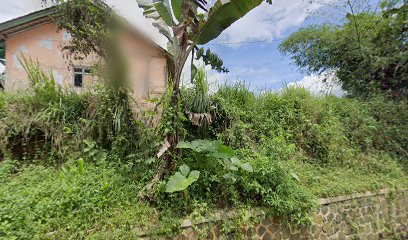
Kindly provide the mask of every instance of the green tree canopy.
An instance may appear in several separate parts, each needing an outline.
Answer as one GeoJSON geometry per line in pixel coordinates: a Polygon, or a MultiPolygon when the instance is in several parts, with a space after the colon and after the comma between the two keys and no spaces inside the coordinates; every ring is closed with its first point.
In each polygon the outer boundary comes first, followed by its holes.
{"type": "Polygon", "coordinates": [[[320,73],[330,71],[335,71],[338,78],[344,89],[354,96],[364,96],[381,93],[395,98],[407,96],[408,92],[408,38],[407,31],[408,27],[407,20],[408,5],[399,1],[383,2],[381,12],[366,12],[355,14],[347,14],[345,23],[340,26],[324,24],[311,26],[294,33],[280,45],[281,53],[289,54],[297,65],[309,73],[320,73]]]}

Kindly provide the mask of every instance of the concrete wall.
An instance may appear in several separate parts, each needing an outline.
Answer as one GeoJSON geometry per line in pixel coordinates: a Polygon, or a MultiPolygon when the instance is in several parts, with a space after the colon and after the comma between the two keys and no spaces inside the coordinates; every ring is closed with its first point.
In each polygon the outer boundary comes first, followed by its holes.
{"type": "Polygon", "coordinates": [[[386,190],[374,193],[368,192],[368,193],[343,196],[320,200],[321,206],[318,212],[314,215],[311,227],[288,226],[286,223],[275,218],[268,218],[263,220],[254,227],[245,227],[242,229],[246,240],[247,239],[313,239],[326,240],[331,239],[335,240],[358,239],[364,240],[387,239],[408,239],[408,191],[404,191],[393,196],[386,190]]]}
{"type": "MultiPolygon", "coordinates": [[[[289,223],[283,219],[272,217],[266,217],[255,223],[255,225],[243,225],[239,231],[231,232],[227,226],[229,221],[235,222],[240,213],[228,212],[222,212],[194,224],[188,219],[183,222],[181,233],[176,237],[171,238],[163,237],[161,239],[230,239],[281,240],[292,240],[313,239],[326,240],[331,239],[336,240],[357,239],[366,240],[389,239],[399,239],[403,240],[408,239],[408,190],[403,190],[396,192],[391,192],[387,190],[383,190],[376,192],[369,192],[336,197],[332,198],[320,199],[320,207],[318,211],[313,214],[312,226],[301,226],[289,223]]],[[[259,211],[254,211],[248,214],[254,219],[260,217],[259,211]]],[[[141,235],[141,239],[160,239],[160,237],[151,237],[148,235],[141,235]]]]}
{"type": "MultiPolygon", "coordinates": [[[[71,40],[70,34],[65,31],[57,31],[57,27],[55,23],[47,23],[42,25],[8,36],[6,40],[6,71],[7,75],[5,91],[18,91],[27,89],[29,82],[26,74],[19,60],[21,54],[38,61],[41,67],[45,71],[52,71],[57,83],[65,87],[74,88],[74,81],[73,66],[80,66],[89,67],[98,60],[96,56],[91,56],[81,61],[66,58],[60,49],[71,40]]],[[[157,94],[162,92],[164,88],[166,79],[166,66],[167,62],[163,52],[145,39],[132,32],[126,34],[121,45],[123,48],[129,63],[129,76],[134,93],[134,98],[144,98],[152,94],[157,94]]],[[[84,78],[84,88],[91,88],[96,79],[89,75],[84,78]]]]}

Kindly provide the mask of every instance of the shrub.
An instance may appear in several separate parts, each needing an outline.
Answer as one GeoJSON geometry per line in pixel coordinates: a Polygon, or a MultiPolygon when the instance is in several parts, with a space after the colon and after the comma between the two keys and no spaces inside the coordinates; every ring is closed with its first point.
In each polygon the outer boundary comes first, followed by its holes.
{"type": "Polygon", "coordinates": [[[132,180],[129,176],[120,174],[117,169],[106,161],[99,161],[94,163],[86,161],[73,160],[68,163],[59,171],[48,167],[35,165],[27,166],[18,166],[17,162],[8,160],[0,163],[0,200],[0,237],[7,239],[42,239],[46,238],[59,239],[73,238],[77,239],[107,231],[105,237],[111,234],[106,227],[128,230],[129,235],[132,231],[134,224],[150,225],[146,217],[151,216],[150,221],[153,221],[153,210],[146,205],[138,202],[134,202],[140,185],[132,180]],[[12,174],[15,168],[19,169],[17,174],[12,174]]]}
{"type": "MultiPolygon", "coordinates": [[[[179,220],[190,214],[196,216],[213,209],[265,207],[273,214],[286,217],[293,222],[307,223],[316,198],[383,187],[402,185],[406,183],[407,133],[407,104],[378,97],[369,100],[329,97],[315,97],[304,89],[288,88],[281,92],[267,92],[257,95],[251,92],[243,82],[232,86],[224,85],[212,96],[207,92],[204,78],[197,79],[194,89],[184,89],[182,105],[187,112],[194,109],[210,110],[213,122],[200,127],[189,122],[185,112],[177,112],[168,105],[162,105],[162,122],[153,129],[131,111],[131,101],[125,88],[110,86],[99,86],[91,93],[78,94],[58,88],[52,77],[31,66],[31,74],[37,76],[31,94],[0,94],[0,147],[6,160],[0,163],[0,237],[26,239],[30,236],[37,238],[83,238],[88,237],[103,238],[105,233],[114,238],[137,238],[133,226],[151,227],[162,222],[160,231],[173,232],[179,220]],[[155,157],[162,136],[174,130],[169,122],[176,117],[179,124],[179,133],[183,138],[172,169],[177,169],[178,173],[166,172],[165,177],[156,187],[151,206],[138,200],[139,193],[155,175],[161,162],[155,157]],[[51,168],[47,162],[58,163],[57,169],[51,168]]],[[[167,94],[162,99],[166,100],[172,94],[167,94]]]]}
{"type": "Polygon", "coordinates": [[[407,117],[405,113],[407,105],[401,102],[386,100],[383,96],[364,101],[356,99],[329,97],[314,97],[307,90],[296,88],[289,88],[280,93],[267,92],[257,96],[250,96],[244,101],[236,101],[243,97],[243,91],[236,91],[239,87],[235,86],[231,87],[225,86],[215,95],[214,100],[217,104],[218,116],[216,131],[219,137],[227,143],[236,148],[247,148],[261,150],[263,154],[276,154],[271,146],[282,146],[275,143],[276,139],[281,139],[284,144],[291,144],[292,148],[297,149],[296,157],[322,164],[332,164],[336,165],[347,164],[357,155],[371,152],[386,151],[399,157],[406,157],[407,117]]]}
{"type": "Polygon", "coordinates": [[[23,57],[22,63],[29,77],[30,87],[27,92],[15,94],[2,94],[0,100],[0,131],[5,132],[1,136],[0,149],[10,149],[13,156],[18,159],[31,159],[42,158],[49,159],[52,154],[59,164],[67,159],[67,151],[73,151],[69,148],[81,147],[82,140],[90,138],[94,140],[101,146],[107,149],[112,149],[121,154],[121,159],[139,149],[138,154],[143,156],[155,150],[145,146],[151,146],[157,138],[151,134],[151,130],[146,128],[140,119],[136,119],[131,109],[132,102],[127,89],[115,86],[105,85],[96,86],[95,91],[78,93],[72,89],[64,89],[56,83],[52,73],[47,74],[34,62],[23,57]],[[4,107],[6,102],[8,106],[4,107]]]}

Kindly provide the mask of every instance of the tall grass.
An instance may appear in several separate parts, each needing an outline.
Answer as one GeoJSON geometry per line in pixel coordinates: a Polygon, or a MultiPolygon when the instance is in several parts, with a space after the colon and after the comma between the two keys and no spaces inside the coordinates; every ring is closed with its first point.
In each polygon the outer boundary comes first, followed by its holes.
{"type": "MultiPolygon", "coordinates": [[[[66,160],[67,152],[73,146],[83,146],[82,139],[88,139],[93,140],[106,149],[121,148],[117,151],[124,158],[131,153],[143,154],[144,150],[151,151],[148,147],[139,144],[144,133],[140,128],[131,109],[131,100],[128,88],[113,79],[115,77],[124,78],[120,68],[115,71],[120,73],[111,72],[109,82],[94,87],[94,91],[77,93],[74,89],[63,88],[56,83],[52,73],[45,73],[37,63],[22,56],[21,62],[28,75],[30,87],[26,93],[12,94],[5,94],[3,102],[7,102],[8,107],[4,107],[4,110],[0,110],[0,116],[5,115],[0,120],[6,132],[2,137],[3,149],[9,149],[13,154],[18,153],[18,158],[34,157],[38,153],[56,154],[55,158],[60,162],[66,160]],[[36,150],[29,146],[38,146],[47,150],[36,150]]],[[[148,135],[147,141],[151,141],[152,137],[148,135]]],[[[120,82],[124,80],[116,79],[120,82]]]]}
{"type": "Polygon", "coordinates": [[[50,71],[50,74],[46,74],[40,67],[39,63],[35,62],[21,54],[20,62],[27,74],[29,81],[30,86],[29,90],[32,90],[34,96],[40,100],[44,102],[48,102],[52,103],[60,100],[63,94],[63,91],[61,87],[57,85],[53,74],[50,71]]]}
{"type": "Polygon", "coordinates": [[[188,107],[189,111],[196,113],[207,113],[210,111],[210,107],[211,101],[210,103],[209,89],[209,85],[206,72],[204,68],[199,68],[193,80],[193,86],[191,96],[191,100],[188,101],[189,105],[188,107]]]}
{"type": "MultiPolygon", "coordinates": [[[[288,88],[279,93],[267,92],[257,95],[251,92],[246,84],[224,85],[214,94],[209,93],[205,74],[198,75],[192,89],[183,89],[180,109],[206,113],[210,111],[214,118],[213,123],[203,127],[193,126],[184,112],[178,112],[169,105],[172,88],[163,97],[162,121],[157,128],[150,128],[134,115],[131,109],[132,100],[126,86],[105,84],[97,87],[90,93],[77,94],[59,87],[50,73],[46,74],[34,63],[26,60],[25,67],[30,76],[30,94],[0,94],[0,155],[5,161],[0,161],[0,237],[23,239],[40,238],[136,238],[137,228],[164,226],[173,229],[186,214],[197,215],[215,208],[235,208],[267,207],[273,214],[287,217],[299,223],[306,223],[315,198],[387,187],[402,186],[407,183],[408,106],[407,102],[393,102],[379,97],[369,100],[329,97],[315,97],[304,89],[288,88]],[[160,145],[161,137],[175,131],[173,121],[177,121],[180,136],[188,138],[210,138],[220,140],[235,150],[236,159],[251,165],[252,171],[245,171],[221,163],[218,158],[204,153],[181,150],[177,153],[174,169],[185,163],[193,170],[201,171],[199,179],[188,188],[188,195],[170,194],[165,192],[166,179],[155,186],[156,196],[150,205],[137,200],[138,191],[154,176],[160,161],[154,157],[160,145]],[[41,164],[27,164],[36,159],[41,164]],[[57,168],[47,162],[59,163],[57,168]]],[[[108,81],[123,80],[121,75],[112,72],[108,81]]]]}
{"type": "MultiPolygon", "coordinates": [[[[407,158],[408,145],[406,140],[407,132],[407,103],[391,101],[378,97],[367,101],[329,96],[323,97],[315,97],[306,90],[299,88],[287,88],[281,93],[268,92],[258,95],[253,94],[241,84],[232,86],[224,86],[214,95],[214,100],[219,106],[219,120],[231,119],[230,124],[221,135],[225,139],[235,138],[234,134],[243,131],[245,136],[239,138],[250,143],[238,143],[239,146],[250,144],[257,145],[268,139],[281,136],[289,143],[295,145],[302,159],[309,161],[314,161],[324,164],[346,164],[364,154],[386,152],[400,159],[407,158]],[[232,129],[234,133],[227,132],[232,129]]],[[[218,122],[220,128],[224,127],[218,122]]]]}

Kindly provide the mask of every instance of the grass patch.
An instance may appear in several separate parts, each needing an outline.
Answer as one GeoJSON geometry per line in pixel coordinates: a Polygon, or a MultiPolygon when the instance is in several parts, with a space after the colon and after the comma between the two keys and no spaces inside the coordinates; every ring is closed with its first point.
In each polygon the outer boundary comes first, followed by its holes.
{"type": "Polygon", "coordinates": [[[342,167],[319,167],[309,163],[297,163],[295,168],[301,180],[301,184],[308,189],[314,195],[321,198],[339,196],[354,193],[377,190],[385,188],[405,188],[408,183],[408,178],[401,168],[397,166],[387,173],[377,174],[379,173],[368,173],[362,170],[342,167]]]}
{"type": "Polygon", "coordinates": [[[0,236],[6,239],[42,239],[47,236],[53,239],[80,239],[86,237],[92,239],[111,239],[135,236],[146,230],[153,229],[159,222],[165,225],[165,216],[160,216],[156,210],[148,204],[136,200],[140,184],[134,181],[115,167],[110,165],[105,162],[80,164],[74,161],[67,163],[60,169],[38,165],[19,166],[18,162],[7,160],[0,163],[0,217],[1,221],[0,228],[0,236]]]}
{"type": "MultiPolygon", "coordinates": [[[[0,94],[0,238],[13,239],[136,239],[141,232],[170,235],[175,234],[182,220],[187,217],[200,218],[215,210],[265,208],[272,214],[284,217],[297,224],[307,224],[310,219],[309,213],[315,206],[318,198],[385,188],[403,187],[407,185],[408,131],[408,105],[404,102],[390,101],[380,97],[368,100],[328,97],[315,97],[305,90],[290,88],[280,93],[267,92],[256,96],[245,85],[223,86],[213,95],[202,89],[207,81],[200,81],[200,88],[187,89],[182,92],[179,132],[188,148],[181,149],[175,158],[174,170],[186,164],[191,171],[200,171],[199,176],[182,192],[166,192],[166,185],[173,171],[155,185],[153,200],[140,200],[139,193],[155,174],[160,164],[160,160],[154,157],[163,144],[163,137],[166,133],[174,110],[164,108],[162,121],[156,126],[149,126],[146,121],[132,112],[127,91],[101,87],[94,92],[81,95],[68,91],[57,90],[53,78],[39,73],[39,68],[31,68],[37,77],[29,94],[0,94]],[[189,121],[186,112],[211,115],[212,124],[205,120],[200,128],[189,121]]],[[[154,117],[153,113],[140,111],[143,117],[154,117]]]]}

